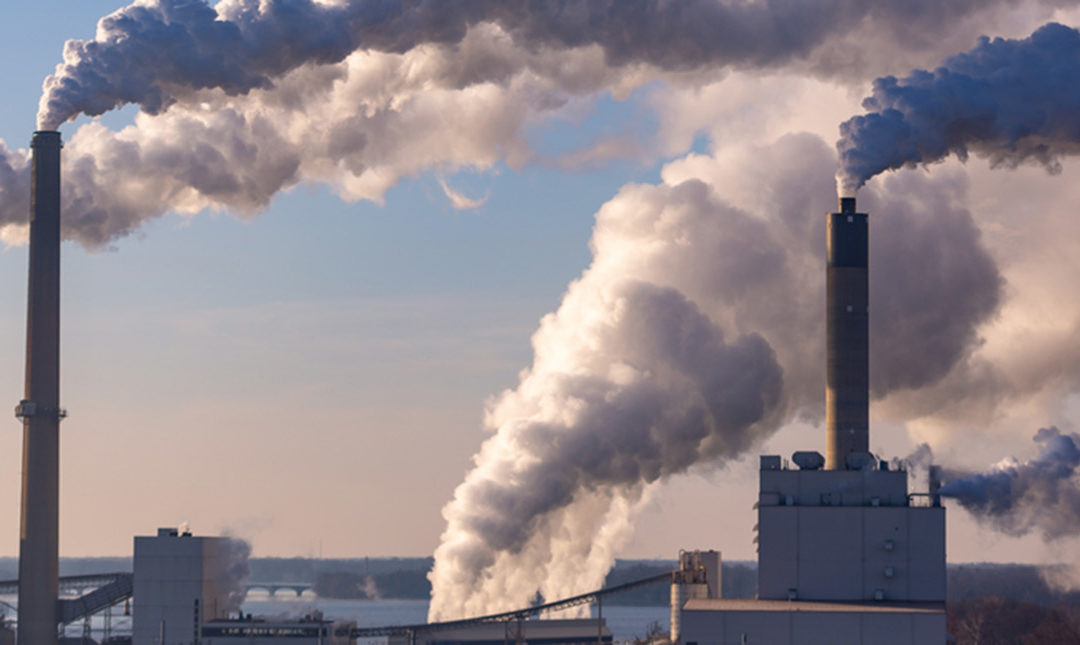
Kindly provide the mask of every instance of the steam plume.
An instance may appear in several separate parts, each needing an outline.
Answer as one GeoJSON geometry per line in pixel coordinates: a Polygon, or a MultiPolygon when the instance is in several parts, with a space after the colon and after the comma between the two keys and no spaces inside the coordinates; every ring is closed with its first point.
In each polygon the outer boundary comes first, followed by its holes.
{"type": "MultiPolygon", "coordinates": [[[[639,488],[707,460],[723,460],[743,452],[755,439],[755,428],[777,410],[782,379],[773,352],[761,336],[747,335],[729,340],[691,303],[674,290],[632,281],[604,285],[588,274],[571,289],[558,312],[547,317],[533,340],[538,359],[516,391],[504,393],[489,411],[487,423],[499,433],[481,449],[476,465],[444,513],[450,525],[436,554],[432,617],[446,617],[519,605],[536,591],[536,578],[492,575],[490,569],[555,565],[551,553],[563,539],[585,552],[572,555],[587,560],[593,539],[559,535],[566,527],[552,519],[578,512],[581,499],[623,500],[624,507],[637,501],[639,488]],[[530,552],[544,557],[539,563],[511,561],[530,552]],[[509,582],[522,585],[522,590],[501,588],[509,582]]],[[[540,592],[547,598],[562,597],[586,584],[601,585],[610,560],[562,579],[549,570],[541,574],[540,592]]]]}
{"type": "Polygon", "coordinates": [[[1010,458],[984,473],[969,473],[953,470],[945,473],[949,481],[939,491],[944,496],[954,498],[978,519],[1005,533],[1018,536],[1037,531],[1050,540],[1073,535],[1080,529],[1080,481],[1077,477],[1077,470],[1080,466],[1080,435],[1063,433],[1055,427],[1039,429],[1033,440],[1040,445],[1040,453],[1034,458],[1023,463],[1010,458]]]}
{"type": "Polygon", "coordinates": [[[1052,22],[1038,29],[1030,37],[1018,40],[982,38],[973,50],[950,58],[934,71],[917,70],[901,80],[891,76],[875,80],[872,94],[863,104],[871,113],[855,117],[842,124],[838,148],[842,158],[841,190],[848,193],[864,184],[870,178],[886,170],[935,162],[953,153],[963,160],[971,153],[988,158],[994,165],[1014,166],[1026,162],[1040,163],[1053,173],[1060,169],[1060,157],[1080,150],[1080,91],[1074,81],[1080,74],[1080,31],[1052,22]]]}

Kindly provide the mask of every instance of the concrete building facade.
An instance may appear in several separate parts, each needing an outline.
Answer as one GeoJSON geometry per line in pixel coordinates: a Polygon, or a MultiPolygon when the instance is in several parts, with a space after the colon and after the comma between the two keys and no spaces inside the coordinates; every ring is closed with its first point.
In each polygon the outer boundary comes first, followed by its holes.
{"type": "Polygon", "coordinates": [[[226,616],[226,608],[218,582],[220,567],[219,557],[223,555],[226,538],[214,537],[199,537],[170,528],[158,529],[157,536],[137,536],[134,541],[133,614],[132,642],[141,645],[180,645],[200,642],[203,623],[226,616]]]}

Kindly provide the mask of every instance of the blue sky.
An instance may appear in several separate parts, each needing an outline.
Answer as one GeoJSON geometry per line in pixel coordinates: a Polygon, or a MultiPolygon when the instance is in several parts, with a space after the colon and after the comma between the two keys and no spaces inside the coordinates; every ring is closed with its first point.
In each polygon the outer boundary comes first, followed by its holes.
{"type": "MultiPolygon", "coordinates": [[[[531,354],[528,340],[541,316],[555,307],[567,283],[588,264],[592,213],[628,180],[655,180],[658,165],[627,160],[585,172],[533,166],[514,172],[502,165],[485,172],[462,171],[445,177],[459,191],[488,200],[478,210],[454,211],[432,171],[407,179],[390,189],[383,204],[341,201],[324,185],[301,185],[277,197],[270,209],[249,220],[218,212],[164,217],[99,251],[65,243],[63,294],[64,401],[72,416],[64,425],[64,553],[83,555],[124,553],[132,533],[189,520],[199,531],[279,531],[283,537],[268,544],[253,536],[257,552],[310,554],[318,547],[333,555],[429,554],[438,536],[439,512],[481,441],[480,422],[484,398],[511,385],[531,354]],[[443,468],[421,466],[410,480],[425,484],[402,492],[397,502],[424,516],[425,534],[356,540],[343,527],[308,518],[205,514],[201,484],[183,479],[208,480],[238,508],[268,490],[259,478],[325,498],[327,510],[394,480],[386,465],[409,462],[417,444],[393,439],[403,434],[425,436],[435,432],[443,468]],[[336,410],[335,427],[361,437],[340,466],[360,471],[358,477],[305,486],[337,448],[323,445],[301,409],[285,423],[246,414],[277,397],[336,410]],[[263,439],[284,434],[309,446],[302,449],[308,464],[292,463],[292,449],[263,450],[263,439]],[[250,460],[234,490],[221,490],[230,477],[206,476],[208,470],[250,460]],[[157,470],[179,480],[175,490],[160,489],[160,500],[140,483],[157,470]],[[91,538],[75,527],[97,520],[117,529],[91,538]],[[138,461],[162,459],[156,467],[129,463],[131,446],[139,448],[138,461]],[[185,456],[174,464],[173,450],[185,456]]],[[[51,2],[37,5],[5,4],[0,15],[0,53],[12,63],[2,67],[8,96],[0,104],[0,135],[11,148],[28,144],[42,79],[57,64],[65,38],[93,36],[95,21],[124,2],[51,2]]],[[[558,122],[539,125],[530,136],[545,154],[556,155],[619,128],[651,128],[638,106],[606,99],[582,124],[558,122]]],[[[26,248],[12,248],[0,254],[7,333],[1,349],[9,365],[22,365],[26,248]]],[[[18,477],[14,459],[5,477],[5,508],[18,508],[18,477]]],[[[5,391],[17,402],[21,388],[21,367],[0,376],[5,391]]],[[[0,542],[2,552],[17,552],[17,530],[12,511],[0,542]]],[[[123,127],[135,112],[130,108],[102,117],[112,127],[123,127]]],[[[4,450],[14,458],[20,447],[15,420],[4,450]]],[[[347,513],[378,518],[360,503],[347,513]]],[[[66,138],[86,117],[61,128],[66,138]]]]}

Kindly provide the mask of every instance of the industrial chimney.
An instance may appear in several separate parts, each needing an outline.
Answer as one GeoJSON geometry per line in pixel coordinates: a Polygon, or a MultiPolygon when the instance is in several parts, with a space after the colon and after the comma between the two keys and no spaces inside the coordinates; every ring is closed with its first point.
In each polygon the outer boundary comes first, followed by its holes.
{"type": "Polygon", "coordinates": [[[21,523],[19,564],[18,641],[19,645],[55,645],[57,641],[58,562],[59,423],[66,413],[59,407],[60,242],[60,133],[55,131],[36,131],[31,144],[33,155],[30,224],[28,310],[25,397],[15,409],[16,416],[23,421],[23,441],[21,523]]]}
{"type": "Polygon", "coordinates": [[[855,197],[841,197],[840,212],[828,214],[827,235],[827,304],[826,427],[827,436],[826,469],[837,470],[860,467],[868,450],[869,369],[868,252],[868,215],[856,212],[855,197]]]}

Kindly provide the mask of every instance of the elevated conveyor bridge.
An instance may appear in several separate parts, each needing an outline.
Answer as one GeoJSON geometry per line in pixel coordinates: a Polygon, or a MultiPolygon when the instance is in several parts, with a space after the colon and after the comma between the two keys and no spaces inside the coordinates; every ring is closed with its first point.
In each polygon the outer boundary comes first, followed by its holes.
{"type": "MultiPolygon", "coordinates": [[[[79,594],[74,597],[65,597],[58,600],[57,623],[64,625],[76,622],[131,598],[133,591],[133,579],[131,573],[123,572],[70,576],[59,577],[59,587],[62,594],[79,594]]],[[[15,595],[18,590],[18,580],[0,581],[0,595],[15,595]]]]}
{"type": "Polygon", "coordinates": [[[642,587],[671,581],[674,571],[672,571],[609,587],[564,599],[516,610],[458,620],[408,625],[396,625],[353,629],[353,636],[357,638],[383,636],[404,636],[413,638],[420,633],[432,631],[443,631],[466,628],[481,624],[518,622],[547,613],[595,603],[601,606],[604,598],[642,587]]]}

